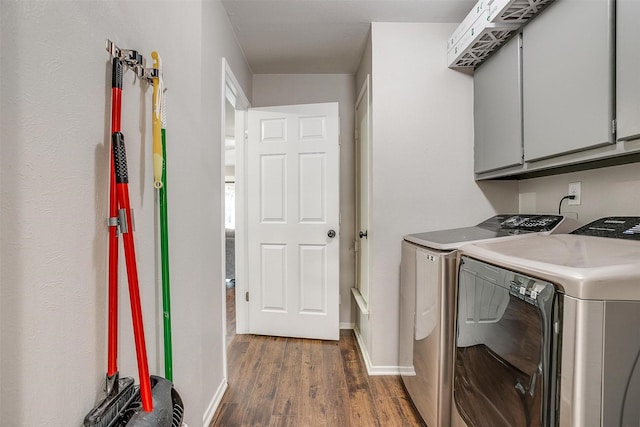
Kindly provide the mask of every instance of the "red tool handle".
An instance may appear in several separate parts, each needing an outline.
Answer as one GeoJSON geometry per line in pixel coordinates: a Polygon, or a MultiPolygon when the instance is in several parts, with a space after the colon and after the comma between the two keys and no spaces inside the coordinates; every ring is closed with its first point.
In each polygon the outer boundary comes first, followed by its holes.
{"type": "Polygon", "coordinates": [[[133,235],[133,226],[128,189],[128,176],[124,137],[121,132],[117,132],[112,135],[112,142],[118,205],[120,209],[124,211],[125,218],[121,218],[121,229],[123,237],[125,257],[129,289],[132,318],[140,383],[140,392],[143,410],[150,413],[153,409],[150,379],[147,361],[147,357],[140,299],[137,268],[133,235]]]}
{"type": "MultiPolygon", "coordinates": [[[[108,288],[108,361],[107,374],[110,378],[118,372],[117,362],[118,344],[118,232],[116,219],[118,215],[118,206],[116,192],[115,174],[113,156],[113,150],[110,150],[110,181],[109,204],[109,216],[112,220],[109,225],[109,235],[108,288]]],[[[123,74],[123,66],[120,59],[114,57],[112,64],[112,80],[111,135],[121,130],[121,102],[123,74]]]]}

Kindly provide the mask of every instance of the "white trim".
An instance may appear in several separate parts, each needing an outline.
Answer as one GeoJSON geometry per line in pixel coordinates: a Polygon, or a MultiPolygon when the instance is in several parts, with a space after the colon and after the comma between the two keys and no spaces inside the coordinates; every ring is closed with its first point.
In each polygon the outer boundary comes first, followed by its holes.
{"type": "Polygon", "coordinates": [[[416,374],[415,370],[413,366],[409,366],[405,367],[400,367],[398,368],[401,376],[416,376],[416,374]]]}
{"type": "Polygon", "coordinates": [[[203,425],[206,426],[210,425],[214,418],[216,412],[220,404],[226,390],[228,386],[226,379],[223,379],[207,408],[203,415],[203,425]]]}
{"type": "Polygon", "coordinates": [[[248,303],[245,298],[245,294],[248,290],[248,273],[247,250],[248,244],[247,221],[247,215],[246,211],[247,201],[246,191],[247,173],[246,167],[247,161],[246,138],[247,116],[247,110],[243,111],[236,111],[236,121],[235,125],[236,141],[235,156],[236,154],[235,175],[236,206],[235,263],[236,293],[235,292],[236,314],[236,334],[245,334],[249,332],[249,308],[248,303]]]}
{"type": "MultiPolygon", "coordinates": [[[[225,286],[226,273],[225,224],[225,183],[226,179],[225,174],[226,169],[225,160],[226,131],[225,127],[226,119],[227,86],[226,79],[226,63],[223,57],[222,61],[220,111],[221,117],[220,127],[221,137],[219,144],[221,164],[220,166],[221,184],[220,194],[221,200],[220,206],[221,212],[220,233],[221,237],[220,241],[221,259],[221,275],[218,283],[220,287],[222,306],[221,315],[222,333],[223,373],[225,379],[227,377],[228,367],[226,341],[227,329],[226,308],[226,291],[225,286]]],[[[203,417],[208,413],[208,409],[203,416],[203,417]]],[[[214,401],[216,397],[214,394],[214,401]]]]}
{"type": "Polygon", "coordinates": [[[357,345],[363,360],[369,376],[390,375],[400,375],[400,366],[374,366],[372,363],[369,355],[364,344],[363,339],[357,328],[355,328],[354,333],[356,337],[357,345]]]}
{"type": "Polygon", "coordinates": [[[400,368],[397,366],[372,366],[368,371],[369,376],[396,375],[394,376],[400,375],[400,368]]]}
{"type": "MultiPolygon", "coordinates": [[[[234,87],[230,86],[230,83],[226,81],[226,74],[225,77],[225,93],[226,99],[232,104],[230,105],[236,106],[237,102],[237,91],[234,87]]],[[[225,70],[225,75],[226,73],[226,68],[225,70]]]]}
{"type": "Polygon", "coordinates": [[[355,323],[351,322],[340,322],[339,325],[339,329],[344,330],[353,330],[355,327],[355,323]]]}
{"type": "MultiPolygon", "coordinates": [[[[355,143],[356,143],[355,162],[354,169],[356,173],[355,182],[355,222],[356,228],[354,237],[356,250],[355,259],[355,287],[357,294],[352,291],[355,299],[362,313],[368,316],[369,314],[368,306],[371,301],[371,281],[368,274],[368,282],[366,287],[367,293],[366,298],[362,294],[360,290],[362,288],[360,275],[362,260],[360,245],[360,239],[357,234],[361,231],[361,213],[364,207],[360,206],[361,198],[361,185],[360,156],[362,141],[360,136],[362,132],[359,128],[358,113],[360,106],[363,101],[366,109],[368,156],[367,162],[368,172],[367,180],[368,186],[367,204],[364,208],[367,214],[369,224],[366,225],[371,230],[371,203],[372,199],[371,188],[372,178],[371,174],[372,154],[372,115],[371,92],[371,75],[367,74],[359,93],[356,101],[354,110],[355,116],[355,128],[358,133],[355,143]]],[[[366,265],[369,270],[370,260],[370,255],[366,260],[366,265]]]]}
{"type": "Polygon", "coordinates": [[[246,193],[245,188],[246,184],[246,153],[245,136],[247,115],[246,111],[251,105],[225,58],[222,59],[225,77],[225,91],[231,91],[236,100],[235,109],[236,162],[235,166],[236,180],[235,184],[236,192],[236,246],[235,250],[236,298],[236,334],[248,333],[249,315],[248,305],[244,296],[248,290],[248,274],[246,256],[247,241],[246,224],[246,193]]]}
{"type": "MultiPolygon", "coordinates": [[[[221,275],[219,281],[223,311],[221,309],[222,323],[222,331],[223,367],[224,378],[228,378],[228,366],[226,336],[227,332],[226,327],[226,309],[224,309],[226,298],[226,286],[225,284],[226,274],[225,225],[225,151],[226,129],[225,125],[226,121],[226,105],[227,99],[234,106],[235,110],[248,108],[249,102],[228,63],[224,57],[221,61],[221,94],[220,101],[221,113],[220,140],[218,141],[220,152],[220,169],[221,185],[220,183],[221,211],[220,231],[222,237],[220,242],[221,248],[221,275]]],[[[237,306],[236,311],[237,317],[236,324],[240,323],[242,327],[244,319],[238,312],[242,307],[237,306]]],[[[236,178],[236,189],[240,185],[236,178]]],[[[236,262],[241,255],[236,254],[236,262]]],[[[236,169],[237,163],[241,160],[236,157],[236,169]]],[[[225,379],[223,393],[226,388],[226,381],[225,379]]],[[[238,227],[238,221],[236,221],[236,230],[238,227]]],[[[236,114],[236,121],[240,115],[236,114]]],[[[240,312],[247,312],[246,308],[240,312]]],[[[236,302],[239,298],[236,294],[236,302]]],[[[240,224],[241,229],[244,224],[240,224]]],[[[242,266],[247,263],[241,263],[242,266]]]]}
{"type": "Polygon", "coordinates": [[[226,97],[227,87],[232,95],[236,96],[236,103],[235,107],[241,110],[245,110],[251,106],[242,88],[225,58],[223,56],[222,60],[224,84],[224,92],[226,97]]]}
{"type": "Polygon", "coordinates": [[[368,316],[369,312],[366,301],[365,301],[360,292],[358,288],[353,287],[351,290],[353,296],[359,308],[361,313],[368,316]]]}
{"type": "Polygon", "coordinates": [[[365,94],[369,89],[370,83],[370,74],[367,74],[365,80],[357,98],[355,105],[357,109],[357,105],[359,105],[362,100],[362,99],[365,94]]]}
{"type": "Polygon", "coordinates": [[[366,350],[366,346],[364,345],[363,338],[358,328],[354,328],[354,334],[356,338],[358,349],[363,359],[366,368],[368,373],[370,372],[370,367],[372,366],[368,352],[366,350]]]}

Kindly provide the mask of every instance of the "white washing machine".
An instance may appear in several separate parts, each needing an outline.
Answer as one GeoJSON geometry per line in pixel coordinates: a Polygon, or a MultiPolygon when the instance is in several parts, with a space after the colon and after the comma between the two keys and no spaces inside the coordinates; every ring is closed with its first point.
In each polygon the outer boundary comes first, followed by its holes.
{"type": "Polygon", "coordinates": [[[524,426],[598,427],[621,426],[640,426],[640,217],[611,217],[598,220],[566,235],[532,235],[509,241],[478,242],[461,247],[455,345],[453,426],[501,427],[524,426]]]}
{"type": "Polygon", "coordinates": [[[578,227],[578,223],[574,220],[558,215],[538,215],[508,214],[495,216],[475,226],[407,235],[402,243],[401,287],[400,302],[399,361],[402,381],[418,412],[429,427],[450,427],[451,417],[455,312],[457,273],[457,250],[462,245],[473,241],[507,240],[534,233],[567,233],[578,227]]]}

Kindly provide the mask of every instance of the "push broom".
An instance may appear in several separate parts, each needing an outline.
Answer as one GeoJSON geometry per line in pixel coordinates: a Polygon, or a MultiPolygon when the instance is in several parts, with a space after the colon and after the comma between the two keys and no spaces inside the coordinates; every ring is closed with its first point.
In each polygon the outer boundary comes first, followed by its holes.
{"type": "MultiPolygon", "coordinates": [[[[85,427],[108,427],[133,396],[135,391],[133,378],[129,377],[120,379],[117,364],[118,338],[118,205],[116,195],[115,175],[113,157],[113,151],[110,149],[110,185],[109,200],[108,279],[108,364],[105,382],[105,397],[85,416],[84,423],[85,427]]],[[[112,62],[111,118],[111,134],[120,133],[123,65],[121,58],[114,56],[112,62]]]]}

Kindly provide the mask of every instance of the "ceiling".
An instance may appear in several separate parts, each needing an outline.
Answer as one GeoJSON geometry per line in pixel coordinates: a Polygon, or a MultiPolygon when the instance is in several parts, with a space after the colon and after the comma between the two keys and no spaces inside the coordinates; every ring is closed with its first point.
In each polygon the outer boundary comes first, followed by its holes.
{"type": "Polygon", "coordinates": [[[462,21],[477,0],[222,0],[239,42],[254,74],[351,74],[356,72],[365,48],[371,22],[403,22],[456,23],[462,21]]]}

